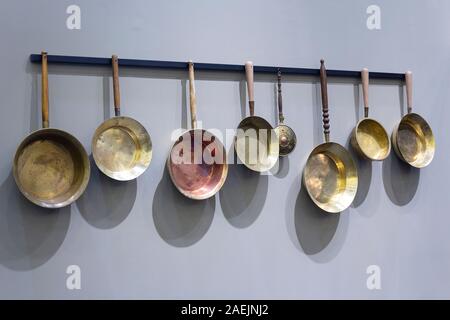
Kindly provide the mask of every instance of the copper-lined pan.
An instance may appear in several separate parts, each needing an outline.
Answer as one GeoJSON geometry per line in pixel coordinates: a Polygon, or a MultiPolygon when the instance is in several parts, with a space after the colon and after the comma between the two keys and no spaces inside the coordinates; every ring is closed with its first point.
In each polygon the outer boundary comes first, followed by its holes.
{"type": "Polygon", "coordinates": [[[407,98],[407,114],[403,117],[398,125],[394,129],[391,137],[393,146],[396,153],[400,159],[414,167],[419,168],[423,168],[430,164],[434,156],[435,150],[435,139],[431,128],[424,118],[416,113],[412,113],[412,74],[409,70],[405,75],[407,98]]]}
{"type": "Polygon", "coordinates": [[[196,200],[201,200],[209,198],[215,195],[223,185],[226,179],[228,171],[228,166],[226,162],[226,152],[224,147],[220,140],[209,131],[201,129],[197,129],[196,112],[196,97],[194,79],[194,66],[191,60],[188,64],[189,70],[189,78],[191,123],[192,129],[182,134],[172,147],[167,162],[168,170],[172,181],[178,190],[187,197],[196,200]]]}
{"type": "Polygon", "coordinates": [[[47,52],[42,52],[42,114],[43,128],[32,133],[25,138],[18,147],[15,154],[13,166],[13,174],[17,185],[24,196],[32,202],[42,207],[51,208],[58,208],[66,206],[77,200],[84,191],[89,181],[90,166],[87,154],[80,142],[73,136],[67,132],[49,127],[48,82],[47,52]]]}
{"type": "Polygon", "coordinates": [[[277,162],[279,155],[279,149],[278,138],[272,126],[263,118],[254,115],[254,92],[253,69],[253,63],[249,61],[245,65],[246,76],[249,102],[250,116],[243,119],[239,124],[235,141],[235,148],[238,158],[245,166],[254,171],[261,172],[270,170],[277,162]]]}
{"type": "Polygon", "coordinates": [[[282,105],[282,101],[281,78],[281,72],[282,71],[278,70],[277,80],[278,92],[278,105],[279,125],[275,129],[275,133],[276,131],[279,141],[279,156],[286,156],[293,151],[296,145],[297,141],[296,135],[294,131],[288,126],[284,124],[284,117],[282,105]]]}
{"type": "Polygon", "coordinates": [[[114,101],[115,117],[104,121],[96,130],[92,139],[92,149],[93,157],[98,168],[106,175],[115,180],[124,181],[135,179],[147,169],[150,163],[152,156],[152,143],[149,135],[143,125],[134,119],[129,117],[120,116],[120,96],[118,66],[118,56],[112,55],[114,101]]]}
{"type": "Polygon", "coordinates": [[[357,169],[353,160],[350,154],[344,147],[337,143],[330,142],[330,131],[326,72],[323,59],[321,60],[320,75],[322,102],[323,128],[324,128],[325,143],[321,144],[314,149],[309,156],[303,172],[303,182],[309,195],[315,204],[323,210],[332,213],[338,213],[350,206],[354,199],[357,191],[358,181],[357,169]]]}
{"type": "Polygon", "coordinates": [[[364,118],[358,122],[352,133],[351,142],[354,149],[361,155],[371,160],[377,161],[384,160],[389,155],[391,147],[389,136],[383,126],[377,121],[368,117],[369,109],[368,97],[369,83],[369,73],[368,69],[363,69],[361,73],[364,105],[364,118]]]}

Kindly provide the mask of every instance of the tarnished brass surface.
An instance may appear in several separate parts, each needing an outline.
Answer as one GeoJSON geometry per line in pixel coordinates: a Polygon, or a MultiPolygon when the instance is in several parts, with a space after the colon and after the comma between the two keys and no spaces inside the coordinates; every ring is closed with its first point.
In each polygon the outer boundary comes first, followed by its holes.
{"type": "Polygon", "coordinates": [[[50,208],[58,208],[68,205],[77,199],[84,191],[88,183],[90,172],[90,166],[88,157],[83,147],[77,139],[68,133],[57,129],[42,129],[34,132],[25,138],[17,149],[14,160],[13,171],[15,180],[20,190],[24,196],[34,203],[40,206],[50,208]]]}
{"type": "Polygon", "coordinates": [[[149,135],[143,126],[137,121],[128,117],[119,116],[107,120],[100,125],[95,132],[92,141],[92,151],[95,162],[100,170],[108,176],[116,180],[125,181],[134,179],[143,173],[149,165],[152,157],[152,143],[149,135]]]}
{"type": "Polygon", "coordinates": [[[383,126],[378,122],[370,118],[365,118],[359,121],[352,133],[351,143],[354,149],[364,156],[371,160],[380,161],[386,159],[389,154],[391,149],[391,145],[389,137],[383,126]]]}
{"type": "Polygon", "coordinates": [[[274,129],[278,137],[279,141],[279,155],[281,156],[285,156],[292,152],[295,148],[297,141],[297,139],[295,133],[289,126],[282,124],[280,124],[274,129]]]}
{"type": "Polygon", "coordinates": [[[222,187],[226,179],[228,172],[228,165],[226,161],[226,151],[221,141],[208,131],[200,129],[193,129],[184,133],[173,145],[167,161],[167,166],[171,179],[178,190],[187,197],[196,200],[201,200],[209,198],[215,195],[222,187]],[[196,142],[195,137],[200,137],[201,148],[197,150],[195,146],[196,142]],[[210,155],[219,160],[212,162],[205,159],[205,155],[210,155]],[[182,163],[178,163],[174,160],[184,156],[188,160],[182,163]],[[191,142],[183,145],[183,139],[191,142]],[[194,161],[198,159],[199,164],[194,161]],[[184,145],[189,150],[185,150],[184,145]],[[189,153],[186,156],[185,152],[189,153]]]}
{"type": "Polygon", "coordinates": [[[392,132],[392,141],[395,151],[399,158],[416,168],[422,168],[430,164],[434,156],[435,150],[435,139],[431,128],[425,120],[419,115],[415,113],[409,113],[403,117],[401,121],[392,132]]]}
{"type": "Polygon", "coordinates": [[[357,169],[351,156],[347,150],[339,144],[328,142],[317,146],[311,153],[307,161],[303,174],[303,182],[309,195],[315,204],[325,211],[332,213],[337,213],[343,211],[351,205],[356,194],[358,185],[358,178],[357,169]]]}
{"type": "Polygon", "coordinates": [[[279,154],[279,147],[278,136],[270,124],[263,118],[256,116],[251,116],[243,119],[238,126],[238,131],[235,142],[235,149],[238,157],[245,166],[254,171],[261,172],[268,171],[275,165],[278,160],[279,154]]]}

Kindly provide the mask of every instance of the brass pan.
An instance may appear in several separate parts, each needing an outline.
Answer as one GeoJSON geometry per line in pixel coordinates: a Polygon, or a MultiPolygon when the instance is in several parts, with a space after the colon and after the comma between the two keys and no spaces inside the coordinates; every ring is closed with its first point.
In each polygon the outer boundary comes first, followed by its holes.
{"type": "Polygon", "coordinates": [[[13,174],[18,188],[26,198],[37,205],[47,208],[58,208],[66,206],[77,200],[84,191],[88,183],[90,174],[90,166],[87,154],[80,142],[73,136],[65,131],[49,128],[48,85],[47,53],[42,51],[42,112],[43,128],[30,134],[21,142],[16,151],[13,163],[13,174]]]}
{"type": "Polygon", "coordinates": [[[226,151],[220,140],[210,132],[206,130],[197,129],[196,112],[196,98],[194,78],[194,66],[191,60],[188,64],[189,70],[190,101],[191,121],[192,129],[182,134],[172,147],[167,162],[167,167],[172,181],[177,189],[186,197],[196,200],[201,200],[209,198],[215,195],[222,187],[226,179],[228,172],[228,165],[226,161],[226,151]]]}
{"type": "Polygon", "coordinates": [[[96,130],[92,139],[92,149],[93,157],[98,168],[106,175],[113,179],[121,181],[126,181],[134,179],[141,175],[148,167],[151,161],[152,155],[152,142],[149,135],[143,125],[134,119],[129,117],[120,116],[120,95],[118,69],[118,57],[114,54],[112,58],[115,117],[104,121],[96,130]]]}
{"type": "Polygon", "coordinates": [[[363,91],[364,109],[364,118],[359,121],[352,132],[351,143],[354,149],[361,155],[371,160],[378,161],[386,159],[390,152],[391,146],[389,136],[383,126],[377,121],[368,117],[369,109],[368,99],[369,79],[369,71],[365,68],[361,73],[363,91]]]}
{"type": "Polygon", "coordinates": [[[303,182],[310,197],[316,205],[326,212],[335,213],[341,212],[350,206],[354,199],[357,191],[358,181],[357,169],[353,160],[349,152],[342,146],[336,143],[330,142],[329,133],[330,133],[329,116],[326,72],[323,59],[321,60],[320,77],[321,83],[323,123],[325,139],[326,142],[318,146],[312,151],[307,160],[303,173],[303,182]]]}
{"type": "Polygon", "coordinates": [[[398,125],[394,129],[391,137],[393,146],[396,153],[400,159],[414,167],[419,168],[423,168],[430,164],[433,159],[435,151],[435,139],[431,128],[424,118],[417,114],[412,112],[412,74],[409,70],[405,75],[406,88],[407,94],[407,107],[408,113],[403,117],[398,125]]]}
{"type": "Polygon", "coordinates": [[[296,135],[292,128],[284,124],[284,118],[282,106],[281,81],[281,72],[279,69],[277,78],[278,82],[278,97],[279,125],[274,129],[277,134],[279,142],[279,156],[286,156],[292,152],[295,148],[297,141],[296,135]]]}
{"type": "Polygon", "coordinates": [[[254,171],[261,172],[268,171],[275,165],[278,160],[279,154],[279,148],[278,137],[272,126],[263,118],[254,116],[254,92],[253,69],[253,63],[249,61],[245,65],[247,85],[249,101],[250,116],[243,119],[239,124],[235,141],[235,148],[238,158],[245,166],[254,171]]]}

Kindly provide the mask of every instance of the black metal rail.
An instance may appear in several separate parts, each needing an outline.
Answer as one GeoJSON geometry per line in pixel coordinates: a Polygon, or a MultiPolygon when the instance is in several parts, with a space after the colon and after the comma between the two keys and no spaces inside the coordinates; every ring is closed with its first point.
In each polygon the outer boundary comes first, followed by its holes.
{"type": "MultiPolygon", "coordinates": [[[[163,61],[131,59],[119,59],[119,66],[126,67],[149,68],[160,69],[187,70],[188,66],[188,62],[163,61]]],[[[48,55],[48,63],[94,66],[111,66],[111,58],[88,57],[57,55],[48,55]]],[[[319,76],[319,69],[267,66],[254,66],[254,73],[277,74],[279,68],[284,75],[319,76]]],[[[195,66],[196,70],[218,71],[240,72],[245,73],[244,65],[223,64],[209,63],[203,63],[195,62],[195,66]]],[[[328,77],[355,78],[360,79],[361,75],[360,71],[338,70],[327,70],[328,77]]],[[[399,73],[375,72],[370,72],[370,79],[404,80],[404,73],[399,73]]],[[[30,61],[33,63],[41,63],[41,54],[30,54],[30,61]]]]}

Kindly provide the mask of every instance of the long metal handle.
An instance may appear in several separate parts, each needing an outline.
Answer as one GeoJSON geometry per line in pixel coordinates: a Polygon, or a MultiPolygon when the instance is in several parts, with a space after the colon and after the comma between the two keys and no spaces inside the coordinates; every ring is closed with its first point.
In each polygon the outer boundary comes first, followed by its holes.
{"type": "Polygon", "coordinates": [[[113,55],[111,61],[112,59],[113,78],[113,82],[114,102],[115,116],[120,116],[120,95],[119,80],[118,61],[118,57],[117,55],[113,55]]]}
{"type": "Polygon", "coordinates": [[[42,51],[44,52],[41,53],[42,57],[42,78],[41,82],[42,90],[41,96],[42,102],[41,100],[42,108],[42,124],[43,128],[48,128],[49,126],[49,100],[48,79],[48,73],[47,56],[47,52],[42,51]]]}
{"type": "Polygon", "coordinates": [[[251,61],[247,61],[245,64],[246,79],[249,101],[250,116],[254,116],[254,79],[253,64],[251,61]]]}
{"type": "Polygon", "coordinates": [[[196,109],[196,95],[195,91],[194,74],[194,65],[192,61],[188,61],[189,73],[189,83],[190,103],[191,119],[191,123],[192,129],[196,129],[197,128],[196,109]]]}
{"type": "Polygon", "coordinates": [[[325,140],[325,142],[329,142],[330,138],[330,127],[328,103],[327,86],[327,79],[326,70],[324,65],[324,61],[323,59],[319,62],[321,63],[320,70],[321,95],[322,99],[322,113],[323,125],[325,140]]]}
{"type": "Polygon", "coordinates": [[[278,91],[278,106],[279,120],[280,124],[283,124],[284,122],[284,118],[282,104],[282,99],[281,80],[281,71],[282,70],[278,69],[277,79],[278,91]]]}
{"type": "Polygon", "coordinates": [[[405,74],[406,91],[407,99],[407,112],[408,114],[412,112],[412,73],[411,71],[407,71],[405,74]]]}
{"type": "Polygon", "coordinates": [[[369,114],[369,102],[368,104],[369,98],[369,72],[367,68],[365,68],[361,71],[362,87],[363,91],[364,111],[364,117],[367,118],[369,114]]]}

